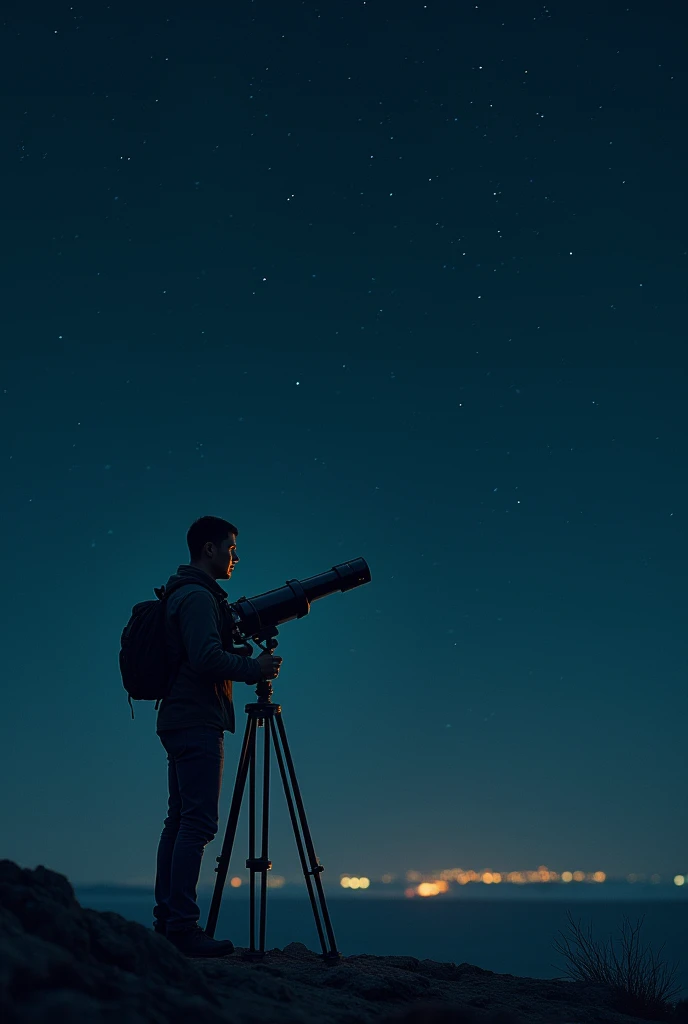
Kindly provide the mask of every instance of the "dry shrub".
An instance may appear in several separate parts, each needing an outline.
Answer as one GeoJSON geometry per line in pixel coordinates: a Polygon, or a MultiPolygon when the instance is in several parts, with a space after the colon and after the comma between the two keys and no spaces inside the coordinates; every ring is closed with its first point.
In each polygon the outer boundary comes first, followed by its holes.
{"type": "Polygon", "coordinates": [[[641,949],[639,935],[645,915],[632,927],[625,915],[622,931],[620,955],[616,950],[610,937],[608,945],[596,943],[593,939],[591,925],[585,933],[579,922],[575,924],[570,912],[567,912],[571,935],[576,947],[572,948],[568,938],[560,932],[564,941],[555,943],[555,949],[568,960],[569,965],[565,970],[566,976],[577,981],[586,981],[607,986],[614,992],[616,1010],[647,1020],[674,1020],[675,1006],[669,1001],[681,988],[674,980],[679,965],[675,964],[671,969],[659,958],[665,944],[656,955],[651,948],[641,949]]]}

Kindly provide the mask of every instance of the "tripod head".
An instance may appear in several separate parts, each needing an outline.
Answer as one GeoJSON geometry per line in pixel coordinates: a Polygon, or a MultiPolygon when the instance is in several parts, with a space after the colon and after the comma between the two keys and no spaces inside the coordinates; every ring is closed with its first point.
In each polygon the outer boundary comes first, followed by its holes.
{"type": "MultiPolygon", "coordinates": [[[[260,648],[266,653],[272,655],[278,644],[277,636],[279,630],[274,626],[264,626],[259,630],[258,634],[252,638],[260,648]]],[[[272,684],[272,680],[259,680],[256,686],[256,694],[259,704],[272,704],[271,698],[273,691],[272,684]]],[[[262,725],[262,721],[258,724],[262,725]]]]}

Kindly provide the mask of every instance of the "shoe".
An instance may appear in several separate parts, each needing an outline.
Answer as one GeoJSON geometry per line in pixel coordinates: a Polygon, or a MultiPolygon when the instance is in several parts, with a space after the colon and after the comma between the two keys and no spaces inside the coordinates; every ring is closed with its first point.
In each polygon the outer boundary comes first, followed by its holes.
{"type": "Polygon", "coordinates": [[[180,952],[188,957],[201,958],[223,957],[233,953],[235,948],[231,940],[216,940],[208,936],[197,924],[194,928],[182,931],[167,931],[167,938],[180,952]]]}

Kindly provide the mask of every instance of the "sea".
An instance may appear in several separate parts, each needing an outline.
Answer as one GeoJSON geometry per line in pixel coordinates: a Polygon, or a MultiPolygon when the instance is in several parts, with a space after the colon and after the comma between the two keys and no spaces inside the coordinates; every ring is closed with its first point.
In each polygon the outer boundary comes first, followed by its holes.
{"type": "MultiPolygon", "coordinates": [[[[458,964],[465,962],[496,973],[543,979],[566,978],[567,961],[553,945],[566,939],[575,948],[571,932],[572,920],[601,945],[611,941],[619,954],[622,928],[639,926],[639,946],[669,967],[677,964],[675,999],[688,999],[688,893],[635,888],[630,897],[616,892],[610,899],[600,886],[570,895],[551,885],[510,886],[509,896],[477,885],[463,887],[458,895],[404,898],[403,894],[327,894],[327,904],[338,948],[342,954],[402,955],[458,964]]],[[[266,949],[281,948],[291,942],[300,942],[316,952],[321,951],[312,909],[306,895],[267,890],[266,949]]],[[[153,892],[145,887],[74,886],[80,905],[100,911],[112,911],[148,927],[152,927],[153,892]]],[[[250,905],[247,891],[225,889],[215,938],[230,938],[236,946],[248,947],[250,905]]],[[[212,888],[198,894],[202,927],[207,918],[212,888]]],[[[256,890],[256,935],[259,902],[256,890]]]]}

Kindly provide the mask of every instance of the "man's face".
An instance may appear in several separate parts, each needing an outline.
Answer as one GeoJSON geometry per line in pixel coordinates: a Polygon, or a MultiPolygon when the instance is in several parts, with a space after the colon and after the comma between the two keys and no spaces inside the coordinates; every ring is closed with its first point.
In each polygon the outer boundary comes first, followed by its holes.
{"type": "Polygon", "coordinates": [[[235,565],[238,561],[236,541],[236,534],[230,533],[219,548],[214,561],[217,574],[215,579],[230,579],[235,565]]]}

